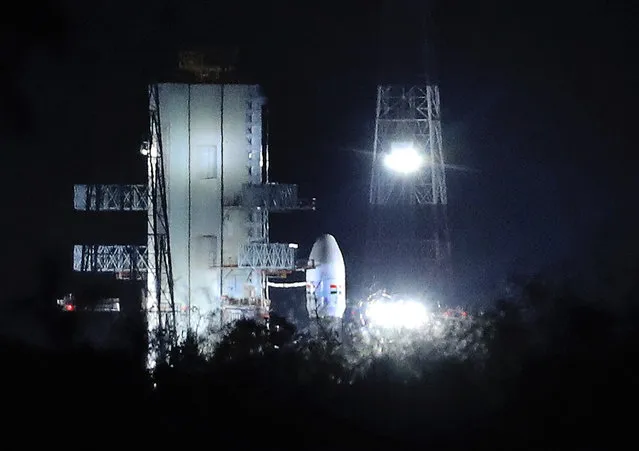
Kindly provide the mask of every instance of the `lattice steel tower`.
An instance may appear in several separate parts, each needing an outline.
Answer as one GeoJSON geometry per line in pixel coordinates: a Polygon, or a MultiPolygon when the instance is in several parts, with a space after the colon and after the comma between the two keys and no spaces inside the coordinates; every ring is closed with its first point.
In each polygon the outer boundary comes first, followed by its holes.
{"type": "Polygon", "coordinates": [[[434,85],[400,86],[378,86],[372,169],[369,198],[371,210],[368,232],[369,266],[373,272],[373,279],[382,287],[398,292],[421,293],[425,291],[445,295],[446,287],[450,274],[450,242],[446,214],[447,195],[440,115],[440,102],[438,86],[434,85]]]}
{"type": "Polygon", "coordinates": [[[148,193],[149,197],[148,208],[147,282],[146,305],[146,314],[150,340],[157,339],[157,343],[150,342],[150,349],[156,349],[161,359],[167,358],[165,354],[177,340],[173,266],[170,241],[165,170],[165,154],[163,146],[162,126],[160,122],[160,102],[158,85],[152,85],[149,89],[149,140],[143,143],[141,153],[147,157],[148,181],[148,193]]]}

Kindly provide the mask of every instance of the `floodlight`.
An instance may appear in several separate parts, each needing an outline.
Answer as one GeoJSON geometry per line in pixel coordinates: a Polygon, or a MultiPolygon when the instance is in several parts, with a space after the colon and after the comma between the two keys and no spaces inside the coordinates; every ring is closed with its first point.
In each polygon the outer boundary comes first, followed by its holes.
{"type": "Polygon", "coordinates": [[[384,163],[387,168],[395,172],[406,174],[413,173],[420,169],[425,162],[424,158],[412,143],[398,143],[391,146],[390,152],[385,154],[384,159],[384,163]]]}

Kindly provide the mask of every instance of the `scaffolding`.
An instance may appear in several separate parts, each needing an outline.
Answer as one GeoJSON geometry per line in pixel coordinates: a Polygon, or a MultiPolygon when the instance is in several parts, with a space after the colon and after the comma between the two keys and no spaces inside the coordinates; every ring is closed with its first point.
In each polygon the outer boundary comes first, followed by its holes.
{"type": "Polygon", "coordinates": [[[313,210],[315,207],[315,199],[307,200],[300,199],[298,196],[298,186],[293,184],[265,183],[263,184],[244,184],[242,187],[242,192],[238,202],[242,207],[252,209],[259,208],[274,212],[298,211],[303,210],[313,210]]]}
{"type": "Polygon", "coordinates": [[[148,269],[148,258],[146,246],[125,245],[75,245],[73,251],[73,271],[82,272],[111,273],[118,274],[131,274],[131,278],[137,280],[146,280],[146,276],[148,269]]]}
{"type": "Polygon", "coordinates": [[[290,244],[280,243],[249,243],[241,246],[239,250],[238,263],[238,267],[245,268],[250,268],[266,270],[294,270],[296,261],[296,246],[290,244]]]}
{"type": "MultiPolygon", "coordinates": [[[[73,270],[77,272],[102,273],[112,273],[117,279],[136,280],[147,280],[148,258],[147,246],[131,245],[76,244],[73,248],[73,270]]],[[[111,184],[76,184],[74,188],[74,210],[81,212],[122,212],[126,211],[147,212],[149,203],[147,187],[143,185],[111,184]]]]}
{"type": "Polygon", "coordinates": [[[148,196],[148,187],[144,185],[102,184],[103,185],[89,184],[79,184],[74,186],[74,209],[77,211],[147,211],[149,199],[148,196]]]}

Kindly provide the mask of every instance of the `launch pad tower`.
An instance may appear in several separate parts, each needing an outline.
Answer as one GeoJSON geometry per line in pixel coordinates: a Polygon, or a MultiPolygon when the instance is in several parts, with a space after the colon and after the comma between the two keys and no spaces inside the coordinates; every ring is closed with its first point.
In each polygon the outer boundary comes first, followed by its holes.
{"type": "MultiPolygon", "coordinates": [[[[297,185],[269,182],[269,154],[266,123],[266,99],[257,85],[239,83],[230,76],[231,68],[216,66],[203,72],[201,63],[195,65],[199,73],[183,82],[154,84],[149,87],[149,134],[140,151],[147,159],[147,185],[75,185],[75,202],[77,210],[130,210],[146,212],[148,220],[146,245],[76,245],[74,249],[74,270],[84,272],[112,272],[116,277],[143,281],[145,288],[143,310],[146,316],[151,339],[159,339],[155,347],[161,353],[190,332],[201,334],[218,331],[227,324],[242,318],[258,319],[269,315],[268,275],[297,270],[296,243],[271,243],[269,237],[269,217],[271,213],[314,209],[314,202],[299,199],[297,185]]],[[[193,63],[180,68],[191,70],[193,63]]]]}
{"type": "MultiPolygon", "coordinates": [[[[157,290],[173,296],[177,332],[190,330],[201,333],[211,327],[217,329],[237,319],[267,317],[270,308],[267,281],[268,273],[295,269],[297,246],[293,243],[272,243],[269,239],[269,213],[312,208],[312,203],[300,202],[296,185],[268,183],[268,149],[263,123],[266,101],[257,85],[197,83],[165,83],[153,87],[157,97],[151,104],[151,116],[158,114],[159,133],[155,132],[151,150],[161,147],[166,195],[166,212],[170,233],[170,272],[165,271],[157,276],[155,271],[150,271],[147,283],[149,320],[163,317],[153,313],[159,311],[173,314],[170,300],[158,302],[157,290]],[[172,273],[170,280],[156,279],[172,273]]],[[[164,248],[149,220],[149,261],[154,263],[156,250],[163,254],[164,248]]],[[[157,165],[149,163],[149,181],[155,180],[151,170],[157,165]]]]}

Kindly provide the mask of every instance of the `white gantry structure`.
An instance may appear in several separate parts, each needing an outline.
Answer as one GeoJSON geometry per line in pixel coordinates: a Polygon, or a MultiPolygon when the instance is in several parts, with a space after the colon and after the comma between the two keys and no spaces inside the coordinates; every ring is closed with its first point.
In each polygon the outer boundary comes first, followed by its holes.
{"type": "Polygon", "coordinates": [[[118,210],[146,211],[148,216],[148,241],[146,246],[123,246],[77,245],[74,249],[74,268],[78,271],[115,272],[118,276],[146,281],[145,307],[150,331],[158,328],[179,338],[191,331],[201,334],[221,327],[240,318],[257,318],[267,316],[269,310],[268,273],[295,270],[297,245],[290,243],[271,243],[269,239],[269,213],[314,208],[312,204],[299,199],[296,185],[271,183],[268,179],[268,145],[263,124],[266,100],[257,85],[198,83],[164,83],[151,86],[149,92],[150,136],[140,149],[148,162],[148,185],[75,185],[75,210],[113,211],[118,210]]]}

